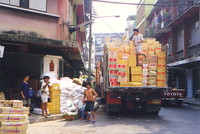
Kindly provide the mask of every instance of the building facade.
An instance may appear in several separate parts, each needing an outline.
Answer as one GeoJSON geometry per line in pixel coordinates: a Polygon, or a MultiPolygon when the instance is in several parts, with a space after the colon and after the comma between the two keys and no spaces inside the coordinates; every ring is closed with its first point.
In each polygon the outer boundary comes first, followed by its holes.
{"type": "Polygon", "coordinates": [[[149,37],[157,38],[163,45],[167,44],[168,48],[168,57],[167,62],[168,60],[169,76],[169,83],[168,81],[169,86],[178,88],[182,88],[187,90],[187,96],[191,98],[194,97],[197,90],[200,90],[200,40],[199,36],[200,32],[200,12],[199,1],[193,0],[175,0],[173,1],[169,0],[161,1],[163,0],[158,0],[156,4],[181,4],[181,6],[154,7],[151,13],[147,18],[149,24],[147,28],[148,30],[146,36],[149,37]]]}
{"type": "Polygon", "coordinates": [[[102,57],[103,57],[104,53],[104,47],[105,39],[106,37],[110,37],[110,39],[122,39],[122,38],[124,35],[124,33],[94,33],[95,41],[94,40],[95,48],[95,64],[96,66],[102,57]]]}
{"type": "Polygon", "coordinates": [[[136,28],[137,24],[136,19],[136,15],[129,15],[127,19],[127,23],[126,21],[127,25],[127,28],[125,29],[126,33],[126,35],[129,39],[131,37],[133,33],[133,29],[136,28]]]}
{"type": "Polygon", "coordinates": [[[35,89],[39,89],[39,78],[44,73],[52,73],[56,78],[65,76],[72,77],[78,77],[79,71],[80,69],[84,68],[82,59],[83,45],[86,40],[85,33],[85,27],[79,27],[72,33],[69,32],[71,27],[74,27],[79,24],[84,23],[85,17],[84,1],[80,0],[61,0],[57,1],[53,0],[0,0],[0,46],[3,46],[5,49],[3,58],[0,59],[0,89],[5,91],[7,99],[12,99],[11,95],[18,91],[20,81],[22,81],[22,75],[26,74],[30,74],[30,85],[35,89]]]}
{"type": "MultiPolygon", "coordinates": [[[[138,5],[137,8],[137,18],[136,16],[137,22],[137,27],[140,31],[141,34],[145,35],[146,33],[146,28],[148,24],[147,23],[146,19],[150,13],[153,7],[153,6],[142,5],[138,5]]],[[[139,4],[153,4],[158,0],[140,0],[139,4]]]]}

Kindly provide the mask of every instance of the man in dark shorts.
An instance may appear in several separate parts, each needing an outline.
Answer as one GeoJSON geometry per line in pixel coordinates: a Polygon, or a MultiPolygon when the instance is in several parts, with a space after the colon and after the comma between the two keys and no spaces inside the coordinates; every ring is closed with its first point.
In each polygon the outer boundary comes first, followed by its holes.
{"type": "Polygon", "coordinates": [[[29,79],[29,75],[24,75],[23,77],[23,81],[20,86],[20,93],[23,103],[23,105],[30,108],[31,102],[31,100],[29,94],[30,87],[28,83],[29,79]]]}
{"type": "Polygon", "coordinates": [[[85,90],[84,95],[84,100],[83,100],[86,104],[85,108],[85,112],[87,117],[87,121],[91,121],[89,113],[90,111],[93,118],[92,124],[93,122],[94,124],[96,120],[94,110],[94,102],[97,96],[97,94],[95,90],[91,88],[91,83],[88,83],[86,84],[87,90],[85,90]]]}

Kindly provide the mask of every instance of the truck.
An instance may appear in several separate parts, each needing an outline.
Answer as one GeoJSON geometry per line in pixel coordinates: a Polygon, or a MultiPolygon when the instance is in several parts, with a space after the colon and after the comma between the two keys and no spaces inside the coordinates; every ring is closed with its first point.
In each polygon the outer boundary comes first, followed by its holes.
{"type": "Polygon", "coordinates": [[[185,89],[168,89],[170,90],[166,90],[164,93],[164,97],[162,99],[162,104],[166,104],[175,103],[179,106],[181,106],[183,101],[185,100],[186,94],[185,89]]]}
{"type": "MultiPolygon", "coordinates": [[[[161,103],[162,99],[164,96],[164,92],[169,89],[165,84],[161,86],[157,85],[148,85],[143,83],[142,85],[137,85],[138,82],[128,82],[127,81],[128,85],[122,85],[125,83],[117,81],[121,84],[112,85],[114,84],[111,85],[110,72],[110,66],[109,51],[116,51],[118,50],[108,48],[108,44],[104,44],[104,55],[102,59],[101,69],[103,77],[103,86],[101,90],[101,98],[105,100],[106,110],[107,114],[111,114],[116,112],[120,112],[126,110],[138,110],[151,115],[158,115],[160,110],[161,110],[161,103]]],[[[141,55],[146,55],[144,54],[138,54],[134,53],[133,55],[138,59],[141,55]]],[[[127,71],[127,75],[132,76],[132,80],[128,81],[133,81],[138,78],[135,78],[133,74],[129,75],[127,71]]],[[[149,39],[145,42],[151,42],[152,40],[156,42],[157,44],[159,43],[154,40],[156,39],[149,39]]],[[[137,61],[136,66],[140,66],[142,64],[137,61]]],[[[129,67],[129,71],[133,70],[131,68],[133,67],[129,67]]],[[[165,69],[166,67],[166,63],[163,65],[165,69]]],[[[134,42],[130,42],[129,46],[132,46],[130,45],[134,42]]],[[[150,81],[149,78],[151,78],[151,76],[149,76],[148,81],[150,81]]],[[[131,53],[127,54],[131,56],[131,53]]],[[[166,82],[165,77],[164,80],[166,82]]],[[[162,59],[166,60],[165,58],[162,59]]]]}

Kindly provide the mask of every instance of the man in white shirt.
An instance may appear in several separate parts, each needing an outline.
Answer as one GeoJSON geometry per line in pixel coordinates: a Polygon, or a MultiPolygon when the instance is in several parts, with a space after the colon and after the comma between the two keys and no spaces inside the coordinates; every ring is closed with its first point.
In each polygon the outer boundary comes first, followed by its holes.
{"type": "Polygon", "coordinates": [[[133,31],[133,35],[131,40],[134,41],[136,49],[137,54],[140,54],[142,51],[142,44],[144,41],[143,35],[139,33],[139,30],[138,29],[134,29],[133,31]]]}

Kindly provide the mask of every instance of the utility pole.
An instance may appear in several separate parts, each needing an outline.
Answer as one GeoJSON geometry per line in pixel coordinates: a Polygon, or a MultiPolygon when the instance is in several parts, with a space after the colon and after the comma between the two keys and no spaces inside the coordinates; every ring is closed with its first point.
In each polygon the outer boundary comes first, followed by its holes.
{"type": "Polygon", "coordinates": [[[92,57],[92,46],[93,42],[92,31],[92,0],[90,0],[90,9],[91,7],[90,12],[90,17],[91,23],[90,24],[89,39],[89,68],[88,72],[89,70],[88,79],[90,83],[91,81],[91,76],[92,72],[91,67],[92,61],[91,63],[92,57]]]}

